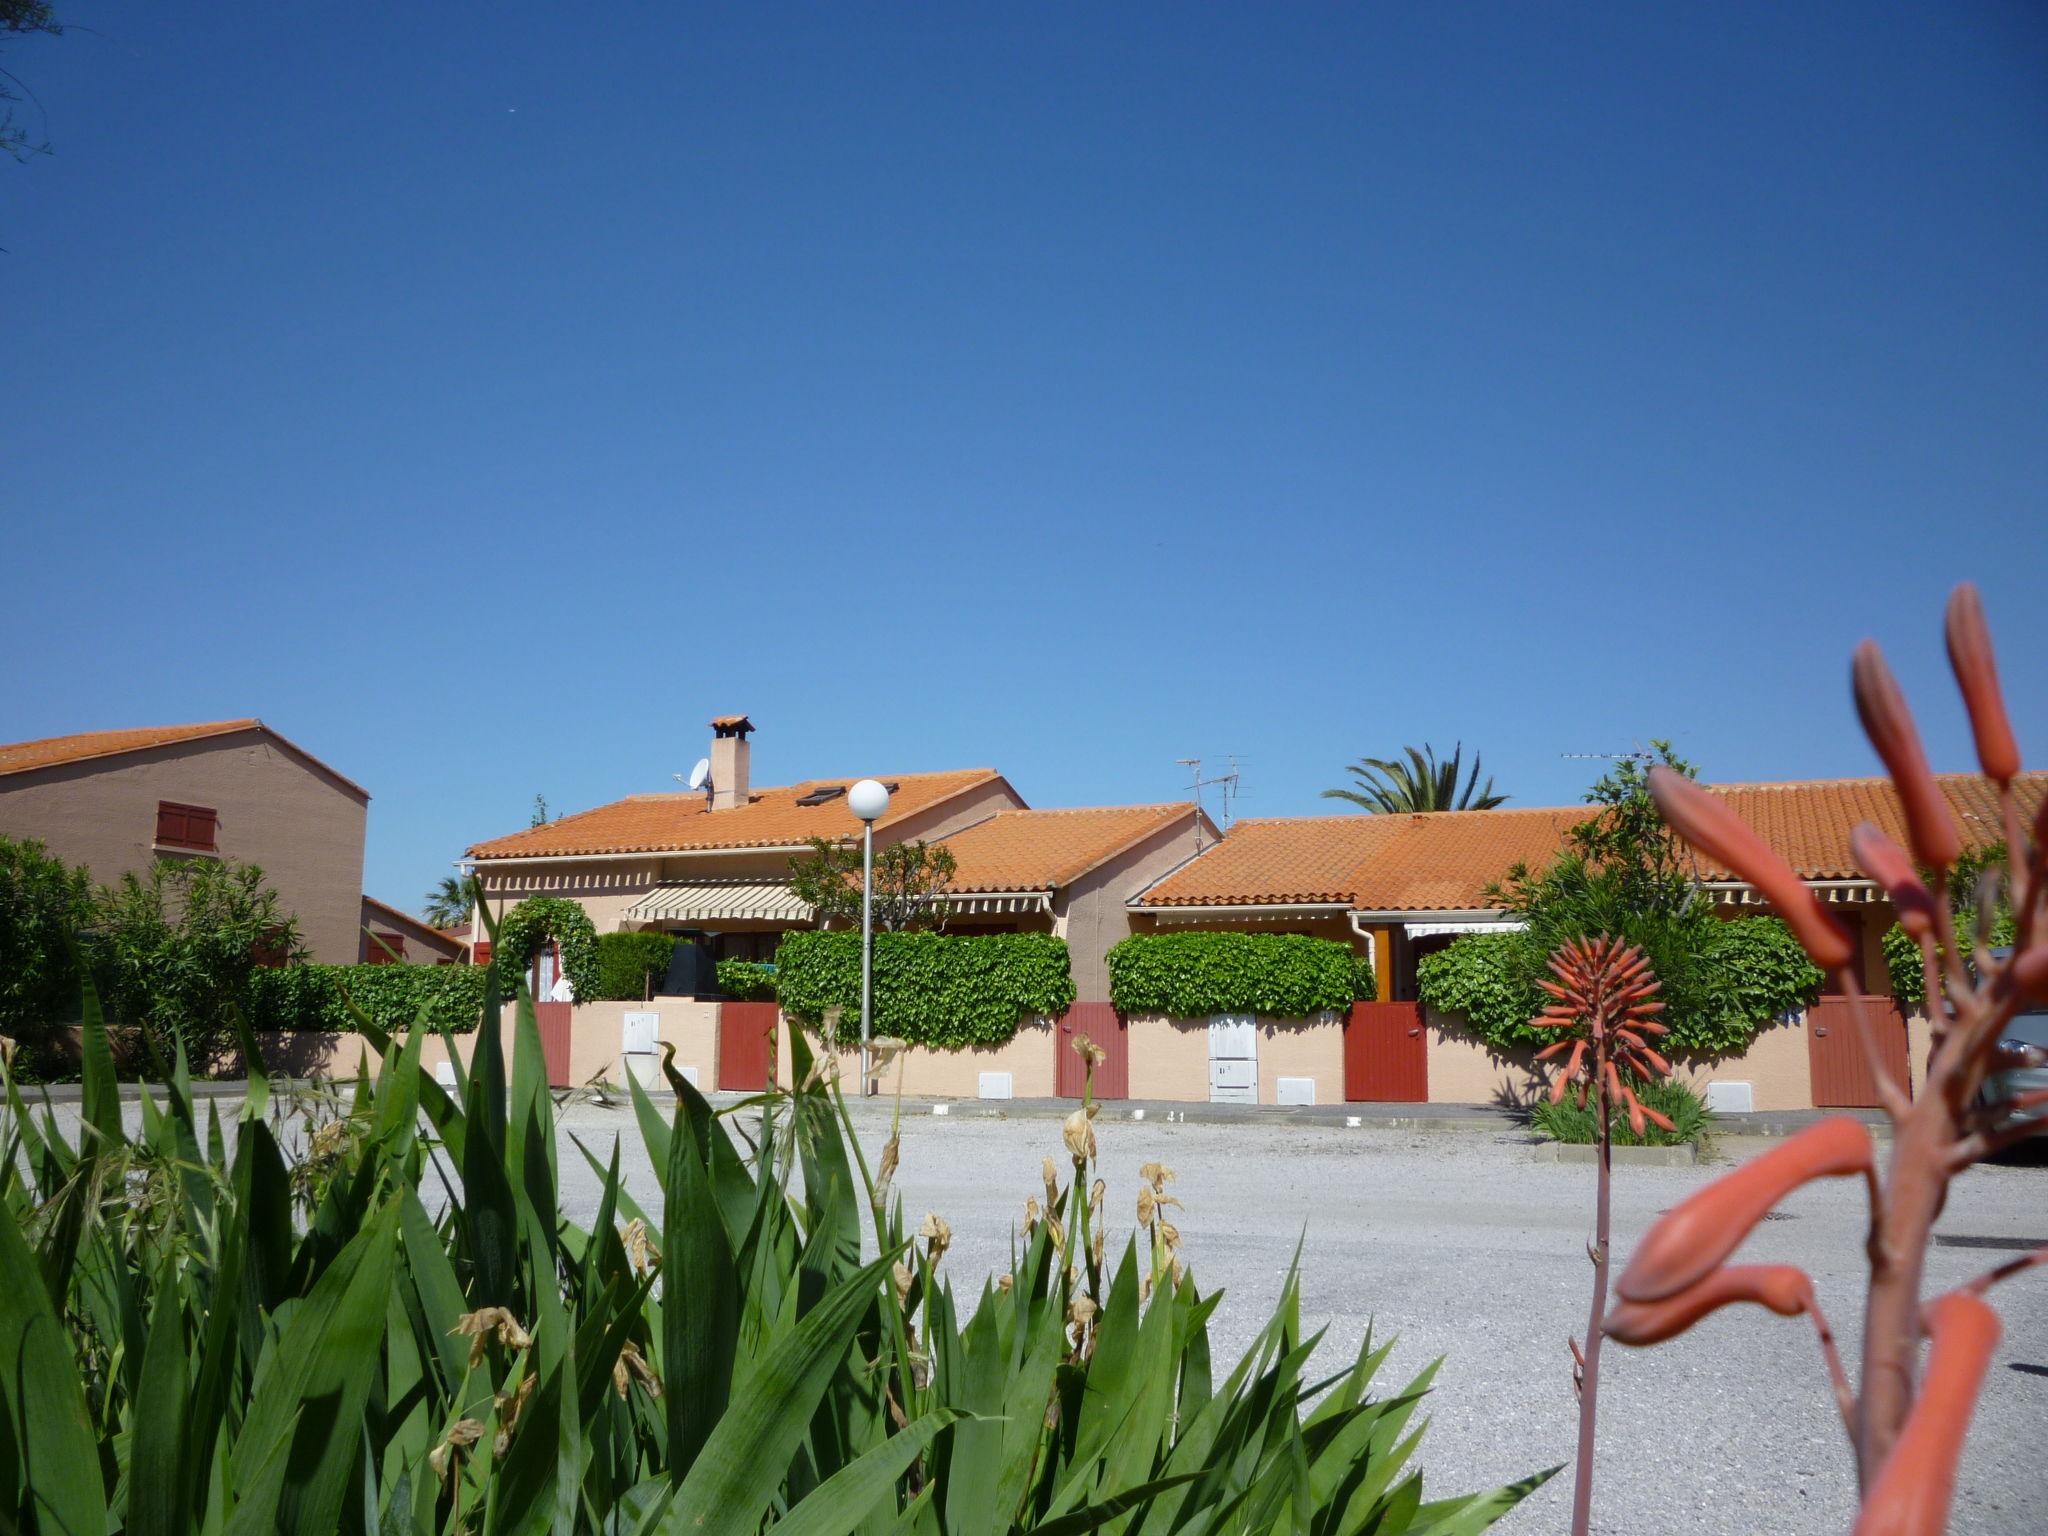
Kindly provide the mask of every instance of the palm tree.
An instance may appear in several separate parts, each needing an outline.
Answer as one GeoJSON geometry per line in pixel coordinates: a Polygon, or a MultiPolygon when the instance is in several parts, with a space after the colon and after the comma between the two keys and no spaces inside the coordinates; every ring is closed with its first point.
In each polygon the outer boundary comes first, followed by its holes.
{"type": "Polygon", "coordinates": [[[1403,747],[1408,762],[1364,758],[1346,768],[1356,782],[1356,787],[1325,789],[1321,797],[1346,801],[1369,813],[1395,813],[1492,809],[1509,797],[1494,793],[1492,778],[1487,779],[1483,789],[1478,786],[1480,759],[1478,753],[1461,790],[1459,786],[1462,746],[1460,741],[1447,761],[1439,764],[1431,747],[1403,747]]]}
{"type": "Polygon", "coordinates": [[[424,914],[428,923],[437,928],[447,928],[459,925],[469,918],[472,902],[468,885],[459,876],[449,875],[443,877],[425,897],[424,914]]]}

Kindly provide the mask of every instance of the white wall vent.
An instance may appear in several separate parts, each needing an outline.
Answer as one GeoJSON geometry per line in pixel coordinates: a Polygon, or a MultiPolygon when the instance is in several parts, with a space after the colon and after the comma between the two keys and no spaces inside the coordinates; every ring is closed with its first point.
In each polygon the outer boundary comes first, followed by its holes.
{"type": "Polygon", "coordinates": [[[979,1074],[978,1085],[978,1096],[982,1099],[1009,1099],[1013,1097],[1013,1074],[1006,1071],[984,1071],[979,1074]]]}
{"type": "Polygon", "coordinates": [[[1293,1077],[1281,1076],[1276,1080],[1276,1102],[1280,1105],[1312,1105],[1316,1103],[1315,1082],[1314,1077],[1293,1077]]]}

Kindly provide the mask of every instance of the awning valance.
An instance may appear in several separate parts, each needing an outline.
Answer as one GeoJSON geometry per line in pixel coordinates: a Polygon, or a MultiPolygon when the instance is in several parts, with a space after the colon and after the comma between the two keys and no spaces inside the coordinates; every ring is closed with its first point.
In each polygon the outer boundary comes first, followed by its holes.
{"type": "Polygon", "coordinates": [[[754,920],[808,924],[814,920],[813,909],[799,898],[787,883],[762,881],[710,880],[665,883],[654,888],[628,908],[625,917],[633,922],[670,921],[704,922],[754,920]]]}
{"type": "Polygon", "coordinates": [[[1485,933],[1521,932],[1527,926],[1525,922],[1517,920],[1491,920],[1460,922],[1416,922],[1403,925],[1407,937],[1411,940],[1444,935],[1457,936],[1485,933]]]}

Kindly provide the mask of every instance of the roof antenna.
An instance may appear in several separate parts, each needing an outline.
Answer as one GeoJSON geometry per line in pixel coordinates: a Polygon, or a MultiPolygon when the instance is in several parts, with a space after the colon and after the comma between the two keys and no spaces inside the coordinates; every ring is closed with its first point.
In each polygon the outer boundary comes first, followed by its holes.
{"type": "Polygon", "coordinates": [[[1198,856],[1203,850],[1202,820],[1204,813],[1202,792],[1205,787],[1220,786],[1222,801],[1222,827],[1226,832],[1232,820],[1234,799],[1241,791],[1237,755],[1231,754],[1228,758],[1230,766],[1226,773],[1204,779],[1201,770],[1202,758],[1177,759],[1176,763],[1191,770],[1191,789],[1198,812],[1195,829],[1195,851],[1198,856]]]}
{"type": "Polygon", "coordinates": [[[700,758],[687,776],[676,772],[671,776],[679,783],[684,784],[689,791],[703,790],[706,798],[706,810],[710,809],[713,787],[710,782],[711,763],[709,758],[700,758]]]}

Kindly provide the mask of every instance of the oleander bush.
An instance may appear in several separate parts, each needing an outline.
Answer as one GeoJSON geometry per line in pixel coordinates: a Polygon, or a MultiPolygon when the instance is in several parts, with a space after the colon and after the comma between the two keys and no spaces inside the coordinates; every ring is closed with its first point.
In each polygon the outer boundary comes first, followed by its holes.
{"type": "Polygon", "coordinates": [[[1222,1013],[1253,1013],[1284,1018],[1306,1017],[1330,1009],[1345,1009],[1356,998],[1374,997],[1372,965],[1346,944],[1300,935],[1195,931],[1134,935],[1109,949],[1110,999],[1120,1011],[1196,1018],[1222,1013]]]}
{"type": "Polygon", "coordinates": [[[943,1262],[951,1228],[933,1214],[913,1233],[890,1189],[896,1142],[872,1175],[836,1086],[793,1039],[800,1089],[718,1112],[676,1074],[666,1118],[633,1082],[632,1116],[653,1171],[650,1186],[622,1180],[620,1146],[575,1147],[599,1179],[588,1218],[564,1210],[555,1121],[533,1012],[522,997],[509,1067],[496,1029],[481,1030],[452,1091],[422,1067],[423,1029],[397,1037],[358,1017],[382,1064],[330,1105],[270,1097],[255,1058],[242,1105],[195,1101],[182,1052],[129,1131],[98,1007],[88,999],[77,1139],[7,1082],[0,1226],[0,1524],[23,1533],[560,1534],[844,1536],[887,1530],[931,1536],[1082,1536],[1094,1532],[1471,1534],[1490,1524],[1549,1474],[1489,1493],[1425,1503],[1412,1420],[1436,1367],[1387,1397],[1371,1390],[1390,1345],[1372,1343],[1330,1376],[1311,1369],[1295,1278],[1241,1364],[1218,1376],[1206,1326],[1221,1297],[1200,1294],[1165,1208],[1167,1169],[1142,1169],[1137,1234],[1113,1244],[1090,1106],[1068,1121],[1065,1187],[1051,1159],[1007,1276],[957,1292],[943,1262]]]}
{"type": "MultiPolygon", "coordinates": [[[[1059,1015],[1076,999],[1066,941],[1046,934],[947,935],[923,930],[874,934],[872,1033],[915,1044],[943,1048],[999,1045],[1011,1039],[1024,1017],[1059,1015]]],[[[860,1001],[860,934],[854,930],[792,932],[778,945],[775,978],[777,995],[785,1012],[816,1030],[829,1007],[839,1007],[848,1021],[857,1019],[860,1001]]]]}

